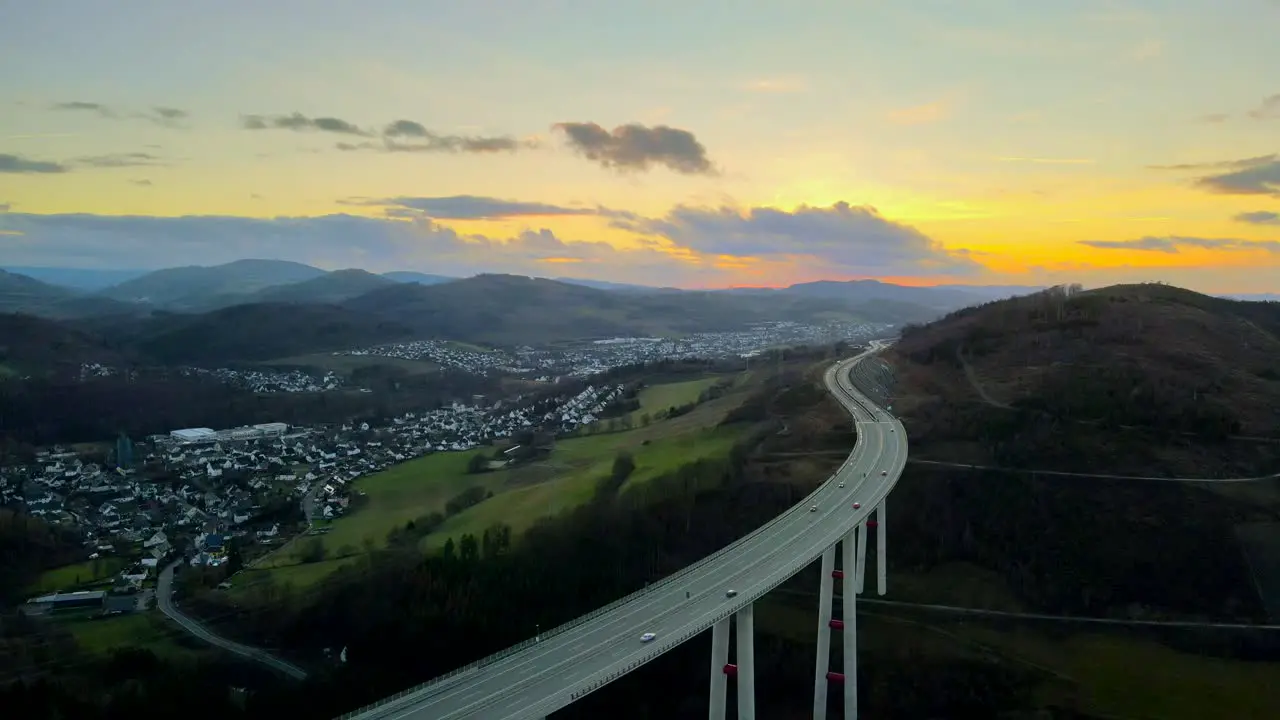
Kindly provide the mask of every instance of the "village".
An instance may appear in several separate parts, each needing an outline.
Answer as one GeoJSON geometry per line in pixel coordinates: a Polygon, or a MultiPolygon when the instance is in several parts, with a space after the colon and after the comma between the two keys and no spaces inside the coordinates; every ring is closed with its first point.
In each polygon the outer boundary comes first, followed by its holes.
{"type": "MultiPolygon", "coordinates": [[[[480,396],[438,409],[405,413],[376,428],[368,423],[310,427],[271,423],[230,429],[182,428],[135,443],[121,436],[106,457],[92,458],[65,446],[41,449],[32,465],[0,467],[0,507],[17,507],[56,526],[73,527],[81,534],[89,569],[73,585],[99,588],[100,595],[53,593],[33,599],[38,608],[98,602],[115,613],[145,608],[161,568],[175,561],[195,567],[217,567],[229,561],[231,546],[276,546],[301,532],[323,532],[323,524],[345,514],[353,502],[353,481],[427,453],[469,450],[533,427],[562,435],[595,422],[601,413],[622,398],[622,385],[588,385],[579,392],[533,398],[523,395],[491,402],[480,396]]],[[[617,367],[664,359],[750,357],[771,347],[866,338],[884,330],[883,325],[861,324],[813,326],[773,322],[749,332],[708,334],[678,339],[618,338],[557,350],[522,348],[512,353],[467,349],[445,342],[423,341],[348,352],[431,361],[477,373],[506,372],[545,382],[595,375],[617,367]]],[[[324,391],[341,385],[334,375],[318,379],[299,373],[197,371],[266,392],[324,391]]],[[[93,365],[89,374],[110,375],[112,369],[93,365]]]]}
{"type": "Polygon", "coordinates": [[[87,462],[69,448],[56,447],[38,452],[35,465],[0,468],[0,506],[24,506],[28,513],[54,524],[79,528],[90,565],[120,567],[114,577],[99,579],[93,584],[110,587],[96,595],[57,593],[33,599],[37,606],[81,605],[89,596],[104,601],[104,608],[141,608],[162,566],[175,559],[193,566],[219,566],[227,562],[232,538],[240,545],[273,545],[345,513],[352,499],[352,481],[427,453],[468,450],[534,426],[564,434],[593,422],[602,411],[621,398],[622,385],[589,386],[575,394],[536,400],[522,396],[485,405],[455,403],[445,408],[395,417],[383,428],[365,423],[328,428],[291,427],[279,422],[231,429],[185,428],[135,444],[121,437],[106,463],[87,462]]]}

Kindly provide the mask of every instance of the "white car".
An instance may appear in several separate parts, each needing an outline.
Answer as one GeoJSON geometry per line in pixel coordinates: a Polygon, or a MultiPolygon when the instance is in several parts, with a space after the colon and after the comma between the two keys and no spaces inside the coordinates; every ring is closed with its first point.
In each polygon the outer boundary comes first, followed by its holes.
{"type": "Polygon", "coordinates": [[[640,640],[642,643],[646,643],[650,642],[656,638],[656,634],[651,632],[647,632],[641,635],[640,640]]]}
{"type": "Polygon", "coordinates": [[[843,488],[845,487],[845,483],[844,482],[840,482],[838,485],[838,488],[843,488]]]}
{"type": "Polygon", "coordinates": [[[810,512],[816,512],[817,510],[817,506],[815,505],[810,507],[810,512]]]}

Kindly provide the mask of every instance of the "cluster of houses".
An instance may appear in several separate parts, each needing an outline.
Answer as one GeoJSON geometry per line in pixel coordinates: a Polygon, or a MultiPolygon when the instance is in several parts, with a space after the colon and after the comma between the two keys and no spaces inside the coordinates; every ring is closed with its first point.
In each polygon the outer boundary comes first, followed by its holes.
{"type": "Polygon", "coordinates": [[[128,561],[116,579],[116,591],[136,590],[156,575],[166,558],[181,557],[192,565],[216,567],[227,561],[226,546],[232,536],[251,543],[281,543],[284,535],[318,521],[340,517],[348,510],[354,480],[427,453],[466,450],[531,427],[566,432],[595,421],[606,407],[622,398],[622,385],[608,385],[535,401],[524,396],[488,405],[455,404],[435,410],[408,413],[391,419],[384,428],[363,423],[313,429],[274,423],[224,430],[188,427],[138,444],[133,468],[112,468],[84,460],[76,451],[57,447],[41,451],[32,465],[0,468],[0,505],[18,506],[52,523],[77,527],[83,534],[86,554],[91,560],[112,557],[128,561]]]}
{"type": "Polygon", "coordinates": [[[615,338],[594,341],[575,348],[554,350],[520,347],[513,352],[472,350],[436,340],[399,343],[335,353],[347,355],[372,355],[415,360],[428,360],[443,366],[467,370],[479,374],[502,373],[522,375],[541,381],[551,381],[561,377],[585,378],[620,367],[666,359],[750,357],[775,347],[865,340],[882,334],[891,326],[875,323],[835,322],[817,325],[788,322],[767,322],[736,332],[699,333],[679,338],[615,338]]]}
{"type": "Polygon", "coordinates": [[[282,393],[323,392],[343,389],[347,387],[346,379],[332,371],[317,375],[298,370],[284,371],[222,368],[212,369],[189,367],[167,368],[152,367],[123,369],[97,363],[82,363],[79,369],[79,380],[83,382],[95,378],[109,377],[127,373],[136,376],[141,373],[152,375],[173,373],[188,377],[197,376],[212,379],[222,383],[247,389],[257,393],[282,393]]]}
{"type": "Polygon", "coordinates": [[[301,371],[275,371],[220,368],[211,370],[199,368],[184,368],[184,373],[207,376],[227,384],[244,388],[257,393],[278,393],[323,392],[343,389],[346,383],[343,377],[331,371],[318,376],[301,371]]]}

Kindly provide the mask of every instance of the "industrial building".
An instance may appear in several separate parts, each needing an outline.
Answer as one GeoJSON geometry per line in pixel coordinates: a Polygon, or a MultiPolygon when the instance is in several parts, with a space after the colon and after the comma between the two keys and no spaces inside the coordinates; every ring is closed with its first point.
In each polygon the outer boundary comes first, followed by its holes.
{"type": "Polygon", "coordinates": [[[94,608],[103,606],[106,593],[102,591],[82,591],[66,593],[56,593],[31,599],[28,603],[53,610],[76,608],[94,608]]]}
{"type": "Polygon", "coordinates": [[[249,440],[282,436],[288,431],[289,427],[288,423],[273,422],[220,430],[215,430],[208,428],[190,428],[174,430],[169,433],[169,441],[183,444],[190,444],[209,443],[221,441],[249,440]]]}

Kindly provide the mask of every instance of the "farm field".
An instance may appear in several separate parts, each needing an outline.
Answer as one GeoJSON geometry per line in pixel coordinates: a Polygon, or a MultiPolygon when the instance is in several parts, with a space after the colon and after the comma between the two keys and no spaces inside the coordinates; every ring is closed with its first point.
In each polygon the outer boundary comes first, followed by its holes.
{"type": "Polygon", "coordinates": [[[194,649],[180,643],[179,639],[194,643],[199,641],[187,640],[183,631],[165,620],[157,610],[103,618],[81,617],[67,618],[62,626],[70,632],[80,646],[89,653],[108,656],[113,650],[130,646],[148,650],[165,660],[175,660],[192,658],[205,651],[194,649]]]}
{"type": "Polygon", "coordinates": [[[124,568],[125,562],[122,558],[114,557],[95,559],[51,569],[44,572],[27,590],[32,594],[52,593],[72,590],[80,586],[110,578],[124,568]]]}
{"type": "MultiPolygon", "coordinates": [[[[468,462],[477,453],[492,452],[492,448],[428,455],[359,480],[355,488],[365,494],[363,507],[331,523],[329,533],[319,536],[331,561],[301,566],[295,554],[281,551],[257,569],[243,573],[237,584],[253,585],[256,576],[274,573],[273,581],[302,587],[320,580],[342,564],[338,558],[361,554],[366,546],[385,547],[388,532],[434,512],[443,512],[449,500],[471,487],[482,487],[494,496],[447,519],[442,527],[421,540],[424,550],[438,548],[448,540],[469,533],[478,534],[496,522],[510,525],[516,537],[539,519],[571,509],[588,501],[594,494],[598,480],[608,475],[618,452],[631,453],[637,466],[621,492],[631,492],[651,479],[693,460],[725,457],[743,429],[734,427],[716,427],[729,411],[740,404],[747,389],[736,387],[720,398],[703,403],[684,415],[617,432],[596,432],[557,441],[554,451],[545,459],[517,467],[478,474],[467,473],[468,462]]],[[[641,415],[696,401],[701,393],[721,378],[711,377],[647,387],[640,392],[641,415]]]]}

